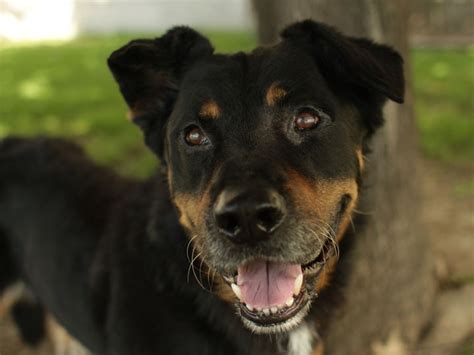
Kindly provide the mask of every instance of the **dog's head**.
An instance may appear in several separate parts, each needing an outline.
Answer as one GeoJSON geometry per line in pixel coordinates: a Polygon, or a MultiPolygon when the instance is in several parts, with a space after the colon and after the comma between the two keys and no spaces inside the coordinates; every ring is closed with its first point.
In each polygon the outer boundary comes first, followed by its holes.
{"type": "Polygon", "coordinates": [[[382,122],[382,106],[387,98],[402,103],[404,87],[402,58],[389,47],[342,35],[330,27],[310,21],[303,21],[283,30],[281,42],[273,46],[258,48],[251,52],[217,56],[208,40],[192,29],[178,26],[155,40],[135,40],[111,54],[108,63],[131,110],[133,121],[141,127],[147,144],[166,165],[171,194],[180,214],[180,222],[188,232],[193,248],[208,272],[217,275],[217,289],[220,297],[235,304],[245,324],[256,332],[272,333],[290,329],[306,315],[312,298],[324,287],[337,260],[337,246],[349,222],[358,198],[360,176],[364,166],[363,149],[366,140],[382,122]]]}

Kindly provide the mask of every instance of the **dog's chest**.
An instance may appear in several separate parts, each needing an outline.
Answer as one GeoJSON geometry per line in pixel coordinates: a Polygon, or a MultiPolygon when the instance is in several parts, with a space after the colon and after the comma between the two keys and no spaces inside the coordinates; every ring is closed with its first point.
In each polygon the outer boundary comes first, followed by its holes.
{"type": "Polygon", "coordinates": [[[299,327],[290,332],[289,337],[288,344],[288,348],[287,355],[311,355],[316,341],[318,341],[317,336],[314,330],[306,322],[299,327]]]}

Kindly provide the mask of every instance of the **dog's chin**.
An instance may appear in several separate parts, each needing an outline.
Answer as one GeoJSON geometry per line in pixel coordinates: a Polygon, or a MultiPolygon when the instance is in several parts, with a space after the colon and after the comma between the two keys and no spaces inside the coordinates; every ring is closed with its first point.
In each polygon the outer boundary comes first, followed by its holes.
{"type": "Polygon", "coordinates": [[[225,276],[224,278],[233,291],[236,296],[234,305],[244,325],[250,330],[255,333],[262,334],[272,334],[285,333],[298,326],[308,313],[310,309],[313,299],[317,297],[316,286],[318,280],[326,264],[330,257],[334,256],[335,251],[329,242],[321,250],[317,257],[305,264],[294,266],[300,268],[301,272],[295,277],[292,296],[287,297],[286,301],[277,304],[273,304],[266,308],[252,305],[246,302],[243,292],[238,285],[238,272],[232,276],[225,276]]]}
{"type": "Polygon", "coordinates": [[[300,295],[294,297],[294,303],[290,306],[283,305],[283,306],[277,308],[275,312],[264,310],[251,310],[244,304],[240,302],[236,302],[236,307],[244,325],[253,332],[259,334],[274,334],[287,332],[296,327],[304,318],[308,314],[310,307],[312,298],[307,292],[303,291],[300,295]]]}

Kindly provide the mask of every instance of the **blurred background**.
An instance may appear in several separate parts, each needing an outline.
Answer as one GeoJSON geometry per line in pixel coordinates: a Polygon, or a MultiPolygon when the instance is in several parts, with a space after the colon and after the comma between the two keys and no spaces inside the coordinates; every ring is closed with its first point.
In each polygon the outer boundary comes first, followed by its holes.
{"type": "MultiPolygon", "coordinates": [[[[132,38],[156,36],[173,25],[184,24],[198,28],[211,38],[218,51],[227,52],[252,49],[257,43],[256,26],[251,4],[248,0],[137,0],[0,0],[0,137],[10,134],[34,134],[38,133],[67,135],[83,141],[97,159],[115,166],[124,173],[143,175],[150,170],[149,160],[143,160],[137,135],[122,118],[127,110],[104,63],[109,53],[132,38]]],[[[412,2],[409,24],[416,117],[421,136],[421,145],[426,156],[441,162],[463,166],[474,159],[473,81],[474,71],[474,2],[470,0],[417,0],[412,2]]],[[[454,187],[460,194],[474,190],[473,183],[462,182],[454,187]]]]}
{"type": "MultiPolygon", "coordinates": [[[[249,0],[158,0],[154,1],[100,0],[0,0],[0,137],[10,134],[57,134],[71,136],[83,141],[97,159],[115,166],[126,174],[147,174],[151,166],[142,156],[139,135],[123,120],[126,110],[105,64],[106,57],[114,50],[132,38],[156,36],[173,25],[184,24],[200,29],[211,38],[218,51],[227,52],[252,49],[257,43],[256,26],[249,0]]],[[[415,0],[410,13],[410,38],[416,114],[421,136],[421,145],[426,156],[446,163],[467,164],[474,159],[473,81],[474,75],[474,2],[470,0],[415,0]]],[[[455,189],[460,192],[474,190],[473,184],[461,182],[455,189]]]]}
{"type": "MultiPolygon", "coordinates": [[[[105,64],[107,56],[132,38],[158,36],[170,26],[184,24],[197,28],[210,38],[219,53],[253,49],[264,35],[256,20],[262,21],[261,16],[255,16],[255,8],[249,0],[0,0],[0,139],[8,135],[56,135],[69,137],[82,144],[97,161],[113,167],[123,174],[139,177],[148,176],[156,166],[153,156],[144,148],[140,132],[126,120],[127,109],[105,64]]],[[[418,141],[421,152],[417,165],[421,172],[418,184],[424,202],[420,217],[430,241],[441,295],[435,323],[435,334],[430,344],[447,344],[451,353],[474,354],[474,153],[474,0],[413,0],[407,12],[409,68],[418,141]],[[455,331],[450,339],[446,332],[454,327],[455,331]]],[[[0,355],[20,354],[15,345],[15,330],[7,326],[6,318],[0,318],[0,355]]]]}

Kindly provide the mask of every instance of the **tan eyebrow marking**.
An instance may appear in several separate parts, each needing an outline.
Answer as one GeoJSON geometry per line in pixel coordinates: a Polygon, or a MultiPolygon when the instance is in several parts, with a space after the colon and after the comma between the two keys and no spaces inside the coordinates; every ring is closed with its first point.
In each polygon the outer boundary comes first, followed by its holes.
{"type": "Polygon", "coordinates": [[[273,106],[274,105],[284,97],[288,94],[287,93],[277,82],[272,83],[266,93],[266,102],[269,106],[273,106]]]}
{"type": "Polygon", "coordinates": [[[199,114],[202,118],[206,118],[217,119],[220,115],[220,108],[216,101],[212,100],[208,100],[203,103],[203,104],[200,109],[199,114]]]}

